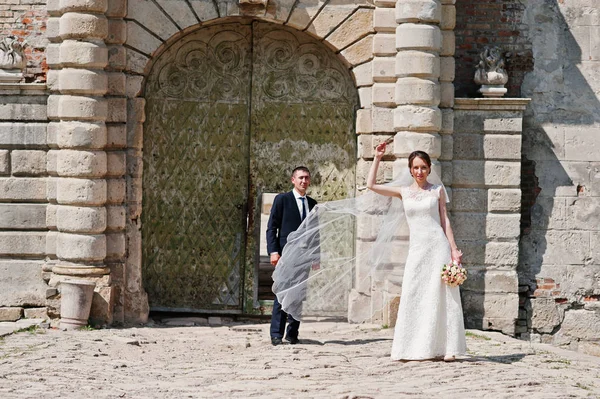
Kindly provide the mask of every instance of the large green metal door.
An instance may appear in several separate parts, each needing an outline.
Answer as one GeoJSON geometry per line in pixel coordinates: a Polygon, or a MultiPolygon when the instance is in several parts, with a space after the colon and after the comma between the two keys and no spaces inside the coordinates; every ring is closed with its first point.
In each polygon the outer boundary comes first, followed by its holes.
{"type": "Polygon", "coordinates": [[[353,121],[356,102],[356,91],[348,73],[332,53],[307,35],[268,23],[228,23],[201,29],[180,40],[159,57],[150,74],[146,88],[146,122],[144,128],[144,161],[142,231],[143,241],[143,279],[152,309],[212,312],[252,312],[256,304],[258,245],[259,224],[258,203],[262,193],[290,190],[289,172],[296,165],[305,164],[313,171],[312,196],[321,201],[352,195],[355,182],[354,171],[356,146],[353,121]]]}

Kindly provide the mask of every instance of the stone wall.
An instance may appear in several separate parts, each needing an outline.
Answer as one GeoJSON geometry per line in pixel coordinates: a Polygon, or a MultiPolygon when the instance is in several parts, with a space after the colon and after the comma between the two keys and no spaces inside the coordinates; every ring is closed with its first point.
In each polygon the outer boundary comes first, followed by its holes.
{"type": "Polygon", "coordinates": [[[523,334],[535,340],[568,346],[595,353],[600,353],[597,343],[600,337],[600,231],[600,42],[600,10],[596,0],[551,1],[535,0],[527,2],[522,22],[528,27],[522,31],[533,46],[534,70],[526,75],[521,89],[522,95],[533,99],[524,118],[523,147],[524,178],[523,183],[524,207],[530,206],[530,212],[524,212],[519,273],[522,295],[522,320],[528,323],[530,334],[523,334]]]}
{"type": "Polygon", "coordinates": [[[27,67],[24,73],[24,76],[27,82],[45,82],[47,66],[45,62],[45,49],[48,43],[45,33],[46,31],[46,23],[48,16],[46,9],[46,0],[3,0],[0,4],[0,38],[5,37],[10,35],[15,36],[21,41],[27,40],[28,46],[25,50],[25,54],[27,59],[27,67]]]}
{"type": "Polygon", "coordinates": [[[469,277],[461,289],[466,328],[498,330],[510,335],[526,331],[528,327],[517,325],[519,302],[517,277],[519,226],[521,203],[520,181],[522,114],[529,100],[493,98],[489,99],[456,99],[455,107],[454,138],[452,165],[453,178],[452,183],[452,222],[458,247],[464,251],[463,261],[469,272],[469,277]]]}
{"type": "Polygon", "coordinates": [[[46,169],[48,148],[46,141],[46,106],[47,98],[44,85],[24,85],[0,84],[0,321],[11,321],[24,317],[33,318],[46,316],[46,295],[52,296],[56,293],[48,288],[44,278],[48,278],[45,267],[45,257],[53,256],[52,239],[48,234],[47,221],[53,217],[48,211],[47,196],[47,173],[46,169]]]}

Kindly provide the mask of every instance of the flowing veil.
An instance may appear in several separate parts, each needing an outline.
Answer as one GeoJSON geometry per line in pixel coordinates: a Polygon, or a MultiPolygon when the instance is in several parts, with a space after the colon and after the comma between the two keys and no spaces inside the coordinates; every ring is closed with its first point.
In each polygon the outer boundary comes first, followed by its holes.
{"type": "MultiPolygon", "coordinates": [[[[388,197],[369,191],[359,189],[358,197],[317,204],[295,232],[291,233],[273,275],[273,290],[282,306],[283,310],[297,320],[302,320],[304,316],[318,312],[325,312],[339,301],[347,299],[350,290],[354,289],[369,295],[373,284],[395,264],[403,263],[405,259],[394,259],[398,242],[407,239],[408,234],[402,201],[396,197],[388,197]]],[[[385,301],[372,301],[372,305],[366,310],[354,315],[352,321],[357,322],[365,321],[377,316],[385,305],[385,301]]],[[[399,177],[387,184],[391,186],[404,187],[414,183],[409,170],[406,166],[399,177]]],[[[427,181],[433,184],[442,184],[434,163],[427,181]]]]}

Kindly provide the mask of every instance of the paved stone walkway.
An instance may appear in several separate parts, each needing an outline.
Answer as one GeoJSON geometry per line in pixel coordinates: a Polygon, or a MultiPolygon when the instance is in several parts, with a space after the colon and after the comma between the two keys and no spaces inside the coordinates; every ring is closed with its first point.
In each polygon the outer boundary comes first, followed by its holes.
{"type": "Polygon", "coordinates": [[[375,326],[322,321],[302,323],[300,345],[270,346],[267,324],[227,324],[219,326],[218,319],[211,327],[204,318],[169,320],[167,324],[139,328],[66,331],[31,327],[0,339],[0,398],[222,398],[436,398],[600,398],[600,358],[580,354],[540,344],[532,344],[506,337],[498,333],[471,331],[467,333],[468,355],[453,363],[434,361],[404,363],[391,361],[389,357],[393,331],[375,326]],[[178,324],[190,325],[186,327],[171,326],[178,324]]]}

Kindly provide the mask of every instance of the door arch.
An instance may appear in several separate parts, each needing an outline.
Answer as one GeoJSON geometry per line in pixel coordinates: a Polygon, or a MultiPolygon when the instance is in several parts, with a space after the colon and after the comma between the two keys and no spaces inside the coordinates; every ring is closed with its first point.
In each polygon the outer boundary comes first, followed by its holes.
{"type": "Polygon", "coordinates": [[[255,307],[258,294],[260,203],[263,194],[290,190],[289,174],[293,167],[302,164],[310,167],[313,177],[311,195],[321,202],[353,195],[355,184],[356,144],[354,117],[358,102],[356,89],[348,71],[332,51],[308,35],[280,25],[256,21],[240,21],[204,27],[184,37],[162,53],[153,65],[146,83],[146,120],[144,128],[144,156],[142,232],[143,278],[151,309],[185,311],[251,313],[255,307]]]}

